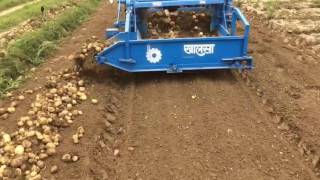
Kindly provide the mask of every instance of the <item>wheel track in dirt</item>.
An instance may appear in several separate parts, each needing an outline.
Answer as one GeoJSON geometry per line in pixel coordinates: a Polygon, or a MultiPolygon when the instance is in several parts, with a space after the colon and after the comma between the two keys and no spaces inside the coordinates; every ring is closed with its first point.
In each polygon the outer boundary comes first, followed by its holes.
{"type": "MultiPolygon", "coordinates": [[[[169,97],[173,99],[162,98],[171,93],[175,96],[179,96],[179,92],[170,85],[174,84],[184,87],[186,92],[189,94],[186,98],[191,98],[191,94],[190,90],[198,91],[200,96],[205,95],[208,90],[206,86],[199,89],[197,88],[199,85],[198,81],[202,84],[210,84],[208,80],[212,80],[218,84],[220,83],[214,80],[219,79],[226,82],[233,81],[235,84],[236,88],[240,88],[239,92],[230,94],[238,94],[241,96],[246,96],[254,102],[257,102],[256,98],[251,96],[248,90],[243,89],[243,83],[239,83],[232,73],[224,72],[213,73],[202,73],[178,75],[149,74],[143,75],[137,75],[135,91],[135,97],[129,106],[133,108],[133,117],[129,115],[131,123],[127,123],[127,133],[124,146],[121,151],[124,152],[120,158],[120,166],[116,169],[119,169],[117,175],[118,179],[136,178],[149,179],[157,179],[157,177],[162,177],[165,179],[187,179],[190,177],[204,179],[211,179],[218,176],[218,179],[228,179],[228,177],[234,177],[249,179],[257,179],[263,177],[273,176],[268,172],[260,174],[256,172],[254,166],[248,167],[247,172],[245,173],[236,173],[223,176],[224,170],[218,169],[219,165],[227,167],[231,165],[238,165],[232,161],[242,161],[235,156],[231,158],[223,156],[220,151],[229,151],[224,149],[228,149],[223,142],[218,142],[217,146],[222,146],[221,149],[216,152],[217,158],[212,158],[211,161],[218,161],[218,166],[209,165],[209,164],[204,165],[207,169],[203,171],[199,169],[195,170],[183,164],[191,164],[197,162],[196,158],[191,161],[187,158],[182,158],[177,155],[177,151],[182,151],[187,146],[202,148],[201,153],[211,151],[201,146],[207,142],[191,145],[184,141],[184,135],[175,132],[181,131],[182,130],[173,128],[186,125],[179,121],[183,116],[175,114],[179,117],[173,119],[181,123],[176,125],[174,122],[166,122],[168,121],[172,121],[172,114],[166,115],[169,110],[180,107],[174,103],[179,103],[179,98],[169,97]],[[138,155],[134,155],[136,152],[126,152],[126,148],[133,146],[139,151],[138,155]],[[175,139],[179,139],[187,144],[180,143],[181,147],[175,145],[179,142],[172,142],[171,138],[175,139]],[[212,75],[211,74],[220,76],[220,78],[215,79],[204,77],[212,75]],[[154,141],[146,136],[150,133],[154,135],[155,140],[154,141]],[[147,94],[154,90],[160,95],[156,96],[153,92],[151,96],[147,94]],[[156,107],[153,112],[146,110],[150,107],[156,107]],[[175,161],[174,158],[181,161],[179,166],[175,161]],[[157,135],[165,139],[166,140],[156,139],[157,135]],[[186,85],[189,81],[192,82],[193,86],[186,85]],[[161,134],[154,134],[150,128],[157,132],[161,134]],[[154,114],[160,114],[159,117],[154,117],[154,114]],[[161,90],[157,90],[151,86],[155,86],[161,90]],[[156,128],[161,126],[165,126],[161,129],[156,128]],[[153,105],[149,102],[153,102],[157,105],[153,105]],[[147,106],[143,106],[143,102],[147,104],[147,106]],[[159,120],[159,118],[165,119],[165,121],[159,120]],[[166,154],[170,157],[172,158],[166,158],[166,154]],[[144,108],[137,108],[142,105],[144,108]],[[188,171],[193,171],[190,175],[188,171]],[[161,156],[156,158],[152,156],[161,156]],[[187,79],[183,77],[187,75],[187,79]],[[166,95],[161,95],[161,92],[166,95]],[[160,147],[153,147],[158,145],[160,147]],[[155,164],[149,162],[159,163],[155,164]],[[172,169],[169,168],[173,165],[172,169]],[[147,158],[143,156],[149,156],[147,158]],[[165,134],[164,136],[161,132],[165,134]]],[[[295,178],[317,179],[314,175],[311,169],[306,166],[301,160],[298,153],[294,149],[290,147],[289,143],[284,140],[279,140],[284,144],[284,146],[289,148],[287,153],[295,157],[289,160],[294,162],[297,165],[306,171],[295,178]]],[[[270,134],[276,134],[277,139],[282,138],[279,132],[273,130],[275,128],[270,126],[270,119],[261,106],[257,105],[257,103],[253,103],[255,109],[259,111],[262,119],[258,124],[263,123],[266,127],[270,134]]],[[[203,113],[195,112],[192,111],[191,115],[199,115],[199,122],[192,122],[195,123],[208,123],[206,119],[212,118],[209,114],[205,119],[203,113]]],[[[244,145],[252,146],[260,150],[262,154],[264,154],[260,156],[269,159],[265,156],[271,155],[269,151],[265,151],[251,140],[250,143],[244,145]]],[[[219,124],[221,121],[217,120],[218,124],[211,126],[208,125],[208,129],[223,127],[225,132],[219,132],[222,134],[228,132],[228,126],[219,124]]],[[[239,153],[239,156],[247,153],[243,151],[238,152],[235,150],[230,150],[231,156],[236,155],[232,153],[239,153]]],[[[204,100],[198,105],[205,108],[209,100],[204,100]]],[[[258,129],[264,128],[258,127],[257,122],[246,122],[244,123],[248,123],[258,129]]],[[[251,133],[245,135],[250,137],[253,135],[261,136],[257,134],[257,130],[252,130],[251,133]]],[[[191,158],[199,152],[187,151],[191,154],[184,155],[191,158]]],[[[240,124],[234,125],[226,123],[234,130],[237,130],[238,126],[241,127],[240,124]]],[[[279,176],[275,175],[276,179],[288,179],[289,177],[285,178],[281,172],[279,176]]],[[[200,129],[204,132],[197,135],[211,134],[205,129],[200,129]]],[[[202,141],[196,136],[191,135],[195,141],[202,141]]],[[[278,140],[271,140],[267,138],[267,144],[278,140]]],[[[200,162],[205,158],[200,156],[198,160],[200,162]]],[[[220,113],[219,113],[221,119],[226,116],[220,113]]],[[[215,113],[217,108],[211,109],[215,113]]],[[[228,141],[228,137],[221,137],[228,141]]],[[[271,157],[273,163],[277,161],[271,157]]],[[[224,89],[226,85],[222,85],[222,89],[224,89]]],[[[184,104],[191,104],[195,102],[190,102],[184,104]]],[[[259,152],[255,156],[260,157],[259,152]]],[[[174,87],[181,91],[176,85],[174,87]]],[[[182,110],[184,114],[188,111],[182,110]]],[[[262,142],[266,139],[261,138],[262,142]]],[[[196,128],[194,131],[200,130],[196,128]]],[[[192,125],[189,126],[192,130],[192,125]]],[[[198,117],[194,117],[193,118],[198,119],[198,117]]],[[[215,146],[213,143],[211,146],[215,146]]],[[[223,93],[221,96],[224,97],[223,93]]],[[[242,145],[237,144],[241,147],[242,145]]],[[[181,93],[185,95],[182,91],[181,93]]]]}
{"type": "MultiPolygon", "coordinates": [[[[281,37],[278,36],[269,31],[263,30],[267,28],[263,24],[260,19],[250,14],[252,24],[255,30],[252,34],[251,44],[251,50],[256,60],[256,64],[260,71],[254,71],[248,78],[252,81],[249,86],[255,90],[261,88],[264,92],[262,95],[262,101],[267,101],[267,105],[273,109],[270,113],[274,116],[278,116],[278,121],[282,127],[282,122],[289,125],[289,129],[282,130],[289,140],[294,143],[296,147],[310,164],[314,160],[319,156],[319,134],[316,129],[320,126],[318,119],[319,116],[318,107],[320,107],[319,100],[319,83],[318,59],[309,60],[311,57],[303,53],[304,49],[297,47],[288,47],[282,43],[281,37]]],[[[319,169],[316,167],[317,175],[319,169]]],[[[319,164],[314,164],[315,167],[319,164]]]]}
{"type": "MultiPolygon", "coordinates": [[[[261,107],[256,109],[260,109],[260,114],[262,114],[265,119],[269,119],[271,121],[264,123],[266,127],[271,131],[269,132],[273,131],[275,132],[277,136],[283,138],[283,141],[285,144],[296,158],[295,159],[298,165],[299,163],[300,167],[305,167],[305,168],[312,178],[313,179],[318,179],[318,177],[314,175],[314,173],[313,169],[309,167],[306,163],[301,161],[301,153],[299,152],[297,152],[297,148],[294,146],[292,146],[292,142],[289,141],[287,137],[280,132],[282,131],[274,131],[275,127],[276,128],[274,124],[274,117],[271,116],[265,113],[266,112],[268,112],[268,107],[264,106],[263,103],[257,101],[256,97],[251,96],[247,96],[254,102],[256,107],[261,107]]],[[[242,77],[239,76],[239,74],[235,74],[235,78],[236,77],[238,81],[243,82],[241,84],[243,91],[249,94],[253,93],[252,92],[249,88],[248,90],[248,86],[245,82],[244,84],[242,77]]]]}

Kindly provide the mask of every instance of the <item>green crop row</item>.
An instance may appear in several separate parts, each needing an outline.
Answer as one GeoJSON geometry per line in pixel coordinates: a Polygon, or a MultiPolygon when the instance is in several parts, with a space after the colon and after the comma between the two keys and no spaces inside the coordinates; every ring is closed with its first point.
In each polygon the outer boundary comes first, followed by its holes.
{"type": "Polygon", "coordinates": [[[40,64],[55,48],[58,44],[61,38],[68,36],[70,32],[80,25],[96,8],[101,0],[88,0],[83,2],[82,2],[77,5],[58,17],[54,20],[47,23],[43,27],[36,31],[28,33],[24,35],[18,40],[12,44],[8,48],[8,54],[2,59],[0,59],[0,94],[8,90],[17,86],[22,78],[21,78],[29,68],[40,64]]]}
{"type": "Polygon", "coordinates": [[[0,11],[2,11],[13,7],[24,3],[30,2],[30,0],[1,0],[0,3],[0,11]]]}
{"type": "Polygon", "coordinates": [[[38,2],[35,2],[37,3],[27,5],[23,8],[16,11],[0,17],[0,32],[3,32],[29,19],[31,19],[35,17],[40,17],[42,16],[41,7],[44,7],[46,11],[47,10],[57,8],[62,5],[68,2],[72,2],[72,0],[58,0],[60,1],[54,0],[42,0],[38,2]]]}

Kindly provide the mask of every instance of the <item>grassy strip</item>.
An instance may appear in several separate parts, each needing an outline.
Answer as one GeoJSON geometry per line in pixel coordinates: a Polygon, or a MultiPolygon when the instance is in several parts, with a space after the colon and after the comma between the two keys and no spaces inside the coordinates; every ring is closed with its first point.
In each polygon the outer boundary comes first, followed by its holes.
{"type": "Polygon", "coordinates": [[[31,18],[41,16],[41,6],[44,6],[47,10],[49,9],[56,8],[65,3],[70,1],[72,0],[58,0],[60,1],[54,0],[43,0],[36,3],[25,6],[24,8],[9,14],[1,17],[0,20],[0,32],[6,31],[7,30],[31,18]]]}
{"type": "Polygon", "coordinates": [[[85,20],[91,12],[95,10],[100,1],[101,0],[87,0],[81,3],[69,10],[65,13],[61,15],[54,21],[49,22],[37,31],[29,33],[21,37],[21,39],[17,41],[8,47],[8,53],[4,59],[0,60],[0,94],[6,91],[16,87],[19,83],[23,74],[30,68],[34,66],[39,65],[55,48],[61,38],[65,37],[85,20]]]}
{"type": "Polygon", "coordinates": [[[24,3],[30,2],[30,0],[1,0],[0,3],[0,11],[2,11],[13,7],[24,3]]]}

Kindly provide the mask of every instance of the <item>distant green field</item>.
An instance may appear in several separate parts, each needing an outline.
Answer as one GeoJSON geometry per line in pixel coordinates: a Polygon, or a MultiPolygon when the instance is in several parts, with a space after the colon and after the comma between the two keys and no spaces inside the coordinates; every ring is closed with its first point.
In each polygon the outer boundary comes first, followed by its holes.
{"type": "MultiPolygon", "coordinates": [[[[16,11],[7,15],[0,17],[0,32],[6,31],[7,30],[29,19],[34,17],[41,16],[41,6],[44,6],[46,10],[47,9],[58,7],[62,4],[73,0],[58,0],[60,1],[54,0],[42,0],[38,2],[33,4],[28,5],[22,9],[16,11]]],[[[8,0],[3,0],[6,1],[8,0]]]]}
{"type": "Polygon", "coordinates": [[[0,3],[0,12],[2,11],[18,5],[21,4],[26,3],[31,1],[33,0],[1,0],[0,3]]]}
{"type": "MultiPolygon", "coordinates": [[[[68,36],[75,29],[97,8],[101,1],[102,0],[84,0],[79,3],[58,16],[53,20],[47,22],[39,29],[35,31],[31,32],[25,34],[12,44],[7,48],[8,54],[4,58],[0,58],[0,98],[3,93],[7,91],[17,87],[21,82],[24,78],[23,77],[28,70],[30,68],[40,64],[55,50],[62,38],[68,36]]],[[[48,0],[45,2],[54,2],[58,0],[48,0]]]]}

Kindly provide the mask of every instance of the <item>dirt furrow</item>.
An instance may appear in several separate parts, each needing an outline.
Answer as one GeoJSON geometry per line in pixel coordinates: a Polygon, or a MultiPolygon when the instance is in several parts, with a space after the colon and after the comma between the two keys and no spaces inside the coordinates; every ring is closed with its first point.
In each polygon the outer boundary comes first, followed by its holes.
{"type": "Polygon", "coordinates": [[[133,114],[131,123],[127,125],[126,146],[122,147],[123,154],[119,159],[120,164],[117,176],[121,179],[157,179],[161,178],[166,179],[270,179],[315,179],[313,173],[301,163],[297,153],[290,150],[284,141],[273,129],[265,125],[271,122],[256,105],[249,97],[251,96],[242,89],[241,84],[233,76],[231,72],[204,72],[170,76],[163,74],[141,74],[136,77],[136,87],[133,104],[133,114]]]}
{"type": "Polygon", "coordinates": [[[319,113],[319,86],[320,82],[318,78],[319,74],[317,60],[303,53],[303,47],[288,47],[282,42],[282,38],[271,32],[265,30],[266,27],[262,26],[259,18],[254,18],[254,16],[250,16],[253,27],[250,50],[255,59],[257,70],[253,71],[249,76],[250,82],[248,86],[255,91],[256,94],[261,97],[261,102],[268,108],[268,112],[273,115],[276,123],[279,123],[278,128],[282,133],[286,135],[289,140],[294,143],[301,154],[315,170],[319,175],[318,162],[319,134],[317,130],[320,125],[318,121],[319,113]]]}

